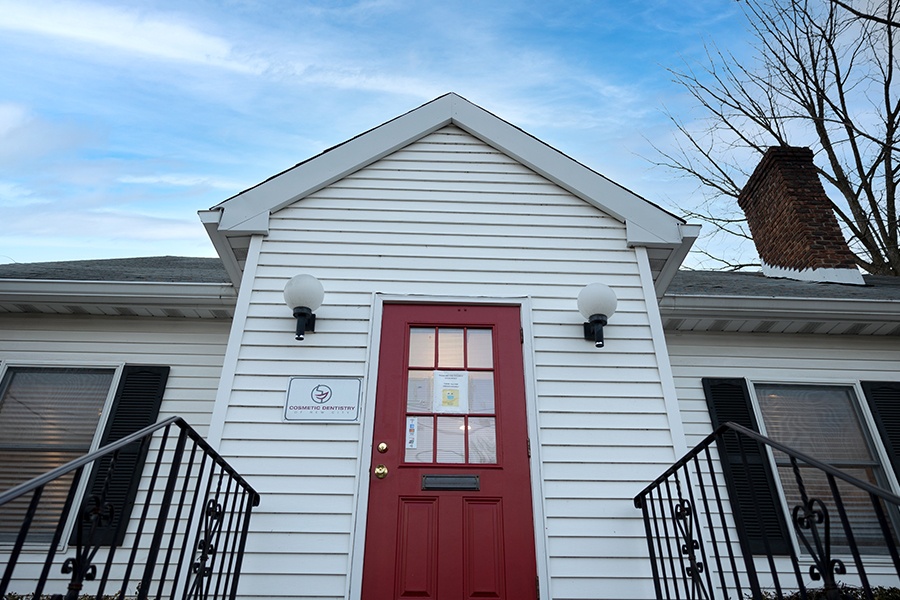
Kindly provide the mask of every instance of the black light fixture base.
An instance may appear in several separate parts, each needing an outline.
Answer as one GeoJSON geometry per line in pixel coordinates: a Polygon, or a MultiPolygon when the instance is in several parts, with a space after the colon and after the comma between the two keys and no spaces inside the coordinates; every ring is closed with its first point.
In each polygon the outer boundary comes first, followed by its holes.
{"type": "Polygon", "coordinates": [[[306,332],[315,332],[315,326],[316,316],[308,307],[295,307],[293,310],[293,316],[297,319],[296,340],[300,341],[304,340],[306,332]]]}
{"type": "Polygon", "coordinates": [[[607,323],[607,319],[606,315],[596,314],[590,317],[589,322],[583,323],[584,333],[584,339],[594,341],[597,348],[602,348],[605,344],[603,336],[603,328],[607,323]]]}

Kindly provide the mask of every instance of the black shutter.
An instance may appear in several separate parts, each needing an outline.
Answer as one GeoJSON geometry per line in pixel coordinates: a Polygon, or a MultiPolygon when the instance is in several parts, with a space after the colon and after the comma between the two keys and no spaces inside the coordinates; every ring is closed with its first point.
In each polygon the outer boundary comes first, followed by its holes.
{"type": "MultiPolygon", "coordinates": [[[[125,365],[121,378],[100,443],[101,447],[112,443],[156,422],[169,372],[169,366],[152,366],[125,365]]],[[[112,505],[114,510],[114,519],[95,534],[94,542],[101,545],[121,545],[124,537],[126,526],[135,498],[148,446],[135,443],[119,450],[114,469],[109,479],[105,500],[112,505]]],[[[112,457],[105,457],[94,466],[83,504],[89,503],[91,496],[101,496],[112,457]]],[[[75,542],[75,531],[70,544],[75,542]]]]}
{"type": "MultiPolygon", "coordinates": [[[[765,539],[772,554],[790,554],[790,543],[781,503],[778,497],[771,465],[763,448],[756,442],[745,439],[740,442],[734,433],[726,433],[723,439],[724,455],[721,462],[741,538],[747,542],[746,548],[753,554],[766,554],[765,539]]],[[[753,409],[749,392],[744,379],[726,379],[704,378],[702,382],[714,429],[726,422],[734,422],[756,432],[760,431],[753,409]]]]}
{"type": "Polygon", "coordinates": [[[877,428],[891,461],[892,466],[896,475],[900,479],[900,438],[900,382],[861,382],[862,387],[875,421],[877,428]]]}

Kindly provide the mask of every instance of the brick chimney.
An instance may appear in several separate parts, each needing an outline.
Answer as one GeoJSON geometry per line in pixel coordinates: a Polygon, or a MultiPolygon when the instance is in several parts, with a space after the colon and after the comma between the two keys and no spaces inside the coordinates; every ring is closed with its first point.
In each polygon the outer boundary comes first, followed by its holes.
{"type": "Polygon", "coordinates": [[[842,233],[813,163],[813,153],[809,148],[787,147],[769,147],[738,197],[738,204],[746,215],[750,230],[762,262],[763,273],[768,276],[801,280],[863,285],[864,282],[842,233]]]}

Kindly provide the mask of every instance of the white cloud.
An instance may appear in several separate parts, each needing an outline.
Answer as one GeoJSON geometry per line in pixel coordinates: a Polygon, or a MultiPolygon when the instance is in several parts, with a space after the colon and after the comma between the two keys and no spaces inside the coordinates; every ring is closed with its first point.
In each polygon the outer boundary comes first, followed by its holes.
{"type": "Polygon", "coordinates": [[[305,82],[319,84],[340,89],[346,89],[413,96],[425,100],[429,100],[451,90],[444,89],[436,82],[421,78],[390,74],[377,73],[378,67],[365,68],[352,66],[343,68],[309,69],[303,73],[305,82]]]}
{"type": "Polygon", "coordinates": [[[19,184],[7,181],[0,181],[0,207],[27,206],[41,203],[42,201],[34,192],[19,184]]]}
{"type": "MultiPolygon", "coordinates": [[[[126,238],[130,240],[173,240],[202,239],[204,232],[191,211],[185,210],[183,217],[171,216],[157,216],[144,213],[109,210],[87,210],[81,207],[70,208],[57,203],[47,206],[47,210],[39,213],[23,208],[15,208],[8,211],[5,220],[11,232],[28,231],[27,237],[49,240],[63,238],[93,239],[98,243],[102,240],[113,240],[126,238]]],[[[9,237],[18,236],[11,233],[9,237]]]]}
{"type": "Polygon", "coordinates": [[[106,47],[160,59],[216,67],[240,72],[259,73],[266,69],[265,63],[236,55],[231,44],[225,39],[205,33],[172,17],[144,14],[136,10],[74,1],[39,1],[21,2],[14,0],[0,0],[0,29],[4,29],[73,40],[87,44],[106,47]]]}
{"type": "Polygon", "coordinates": [[[85,129],[69,124],[52,123],[39,118],[22,105],[10,103],[0,103],[0,168],[12,165],[28,164],[38,158],[47,156],[79,145],[92,135],[85,129]]]}
{"type": "Polygon", "coordinates": [[[171,173],[141,176],[122,176],[118,178],[119,182],[128,184],[149,185],[165,185],[177,187],[191,187],[198,186],[209,187],[231,191],[241,189],[242,183],[208,176],[171,173]]]}
{"type": "Polygon", "coordinates": [[[10,231],[0,236],[0,263],[109,258],[128,256],[180,255],[187,256],[216,256],[211,243],[197,223],[195,214],[182,219],[153,217],[143,214],[100,211],[66,211],[55,208],[37,214],[33,211],[9,211],[4,220],[10,231]]]}
{"type": "Polygon", "coordinates": [[[10,103],[0,103],[0,138],[4,137],[15,129],[24,125],[30,118],[27,109],[21,105],[10,103]]]}

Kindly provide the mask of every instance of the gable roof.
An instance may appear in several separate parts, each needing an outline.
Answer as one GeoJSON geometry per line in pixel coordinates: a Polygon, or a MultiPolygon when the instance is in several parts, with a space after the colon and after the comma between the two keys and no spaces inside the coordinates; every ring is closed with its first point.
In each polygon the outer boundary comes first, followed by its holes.
{"type": "Polygon", "coordinates": [[[239,286],[250,235],[268,233],[269,215],[414,142],[448,125],[454,125],[507,155],[626,225],[626,234],[629,245],[646,247],[650,250],[651,268],[660,295],[674,275],[699,232],[699,226],[691,225],[603,176],[504,120],[455,94],[449,93],[303,162],[199,214],[234,284],[239,286]]]}

